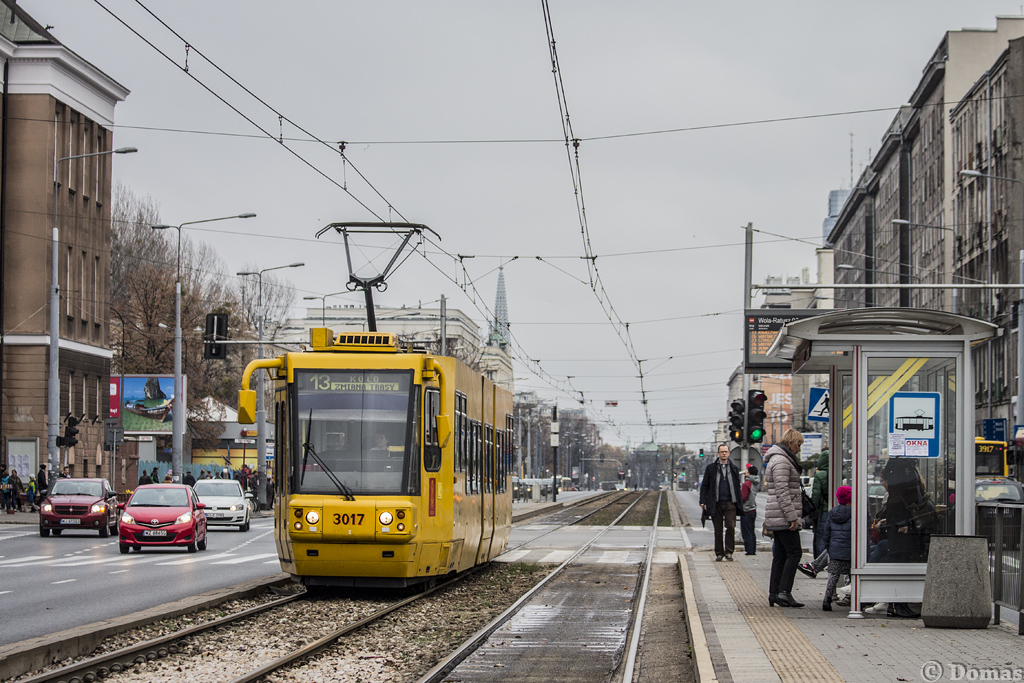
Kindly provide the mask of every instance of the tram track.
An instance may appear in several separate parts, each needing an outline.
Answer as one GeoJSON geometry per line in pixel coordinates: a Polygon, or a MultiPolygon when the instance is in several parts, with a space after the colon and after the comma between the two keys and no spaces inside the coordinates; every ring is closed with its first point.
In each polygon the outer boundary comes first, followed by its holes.
{"type": "MultiPolygon", "coordinates": [[[[440,683],[446,680],[453,671],[481,648],[500,629],[505,626],[545,589],[568,569],[608,531],[618,525],[643,498],[644,494],[633,496],[625,509],[610,523],[606,525],[575,553],[552,571],[539,583],[483,628],[467,639],[447,657],[436,665],[420,679],[418,683],[440,683]]],[[[639,649],[640,633],[650,578],[658,526],[657,522],[660,494],[656,508],[654,525],[648,540],[646,557],[638,578],[639,590],[633,602],[634,607],[627,646],[617,671],[617,681],[632,682],[639,649]]],[[[596,512],[616,503],[623,504],[623,496],[600,508],[596,512]]],[[[559,677],[557,671],[550,671],[550,679],[555,681],[559,677]]],[[[556,662],[557,667],[565,664],[556,662]]],[[[538,675],[535,669],[531,674],[538,675]]]]}
{"type": "MultiPolygon", "coordinates": [[[[463,642],[467,633],[482,627],[515,598],[506,586],[496,592],[498,596],[485,598],[492,610],[472,604],[471,596],[485,593],[477,587],[458,588],[481,573],[497,572],[520,566],[493,564],[486,568],[465,574],[425,592],[400,600],[392,598],[375,602],[344,597],[314,599],[303,593],[277,600],[120,649],[16,680],[20,683],[88,683],[99,680],[128,681],[180,680],[187,677],[236,683],[261,680],[308,680],[301,672],[322,667],[329,670],[343,659],[346,667],[412,668],[414,676],[423,672],[424,662],[447,660],[450,651],[463,642]],[[421,618],[428,611],[459,613],[461,622],[447,625],[449,636],[430,644],[433,655],[424,656],[422,645],[405,647],[418,639],[434,640],[439,624],[421,618]],[[415,653],[417,662],[398,662],[391,654],[395,649],[415,653]],[[242,673],[237,666],[220,667],[220,660],[228,658],[244,664],[242,673]],[[268,652],[279,649],[286,644],[288,652],[268,652]],[[476,624],[462,616],[476,617],[476,624]],[[292,632],[282,638],[280,630],[292,632]],[[436,598],[447,593],[451,598],[436,598]]],[[[628,494],[604,502],[582,516],[554,525],[554,530],[568,526],[611,506],[621,507],[628,495],[630,504],[616,519],[621,519],[643,496],[628,494]]],[[[584,548],[541,580],[530,594],[556,576],[616,522],[602,529],[584,548]]],[[[534,577],[525,583],[534,584],[541,572],[537,566],[534,577]]],[[[529,589],[521,581],[517,595],[529,589]]],[[[366,680],[375,680],[371,670],[366,680]]]]}

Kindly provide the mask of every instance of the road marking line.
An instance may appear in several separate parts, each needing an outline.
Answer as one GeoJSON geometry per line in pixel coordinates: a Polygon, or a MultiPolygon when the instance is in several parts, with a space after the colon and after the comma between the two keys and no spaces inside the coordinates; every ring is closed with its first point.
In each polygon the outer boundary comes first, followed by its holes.
{"type": "Polygon", "coordinates": [[[67,579],[63,580],[54,582],[51,582],[51,585],[56,585],[60,584],[74,582],[78,580],[76,579],[67,579]]]}
{"type": "Polygon", "coordinates": [[[270,557],[277,557],[277,552],[272,553],[267,553],[221,561],[210,563],[219,565],[228,564],[232,565],[270,557]]]}
{"type": "Polygon", "coordinates": [[[530,553],[530,550],[515,550],[504,553],[504,554],[495,559],[501,562],[516,562],[530,553]]]}
{"type": "Polygon", "coordinates": [[[551,563],[560,564],[576,553],[572,550],[557,550],[549,553],[539,560],[539,562],[544,564],[551,563]]]}
{"type": "Polygon", "coordinates": [[[131,570],[125,569],[124,570],[120,570],[116,571],[108,572],[108,574],[115,574],[124,573],[129,571],[131,570]]]}
{"type": "Polygon", "coordinates": [[[233,553],[220,553],[220,554],[198,557],[200,556],[193,556],[182,559],[156,563],[157,566],[174,565],[188,564],[214,559],[229,557],[233,556],[233,553]]]}
{"type": "Polygon", "coordinates": [[[51,559],[54,556],[27,556],[20,558],[14,558],[7,560],[0,561],[0,565],[12,566],[18,563],[30,563],[41,560],[51,559]]]}
{"type": "Polygon", "coordinates": [[[595,562],[599,564],[626,564],[629,556],[629,551],[605,551],[595,562]]]}

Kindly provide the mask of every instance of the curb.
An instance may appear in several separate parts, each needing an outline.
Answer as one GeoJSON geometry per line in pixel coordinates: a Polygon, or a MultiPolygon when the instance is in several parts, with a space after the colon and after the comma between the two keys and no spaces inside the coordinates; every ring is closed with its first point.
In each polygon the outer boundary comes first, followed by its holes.
{"type": "Polygon", "coordinates": [[[687,560],[683,553],[678,553],[678,563],[685,601],[685,617],[692,650],[696,680],[700,683],[717,683],[717,679],[702,623],[701,623],[696,600],[694,593],[687,560]]]}
{"type": "Polygon", "coordinates": [[[18,676],[25,672],[36,670],[67,658],[85,655],[93,651],[103,639],[137,627],[213,607],[230,600],[251,597],[263,592],[272,586],[281,586],[291,583],[291,577],[283,572],[225,588],[217,589],[120,617],[84,625],[51,634],[14,643],[0,647],[0,670],[5,678],[18,676]]]}

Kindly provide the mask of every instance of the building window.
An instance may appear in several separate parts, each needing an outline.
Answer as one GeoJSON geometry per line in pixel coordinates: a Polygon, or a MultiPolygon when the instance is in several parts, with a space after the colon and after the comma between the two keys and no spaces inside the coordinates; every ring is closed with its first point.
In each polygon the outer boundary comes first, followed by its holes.
{"type": "Polygon", "coordinates": [[[70,318],[73,317],[71,297],[72,269],[72,247],[69,246],[67,250],[66,273],[66,282],[64,294],[66,311],[66,315],[70,318]]]}
{"type": "Polygon", "coordinates": [[[79,313],[83,323],[85,323],[87,318],[86,309],[87,300],[86,293],[87,254],[84,250],[81,254],[79,278],[79,291],[78,295],[79,301],[79,313]]]}
{"type": "Polygon", "coordinates": [[[98,326],[100,323],[100,306],[99,302],[100,298],[99,285],[100,256],[96,256],[93,261],[92,276],[92,305],[91,305],[93,320],[98,326]]]}

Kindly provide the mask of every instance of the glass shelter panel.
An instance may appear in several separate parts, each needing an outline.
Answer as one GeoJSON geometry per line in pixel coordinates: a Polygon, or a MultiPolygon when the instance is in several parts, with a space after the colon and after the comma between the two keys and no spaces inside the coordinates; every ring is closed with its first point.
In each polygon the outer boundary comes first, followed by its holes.
{"type": "Polygon", "coordinates": [[[841,445],[838,451],[841,456],[841,485],[852,485],[853,469],[853,449],[854,445],[853,434],[853,383],[851,375],[845,373],[841,378],[841,404],[834,409],[834,414],[842,415],[841,445]]]}
{"type": "Polygon", "coordinates": [[[412,371],[324,370],[297,370],[295,374],[296,425],[294,471],[296,493],[340,494],[346,490],[352,494],[395,494],[416,493],[419,469],[419,432],[411,427],[418,424],[419,393],[414,389],[412,371]]]}
{"type": "Polygon", "coordinates": [[[931,535],[953,533],[955,522],[952,507],[956,480],[956,359],[949,357],[925,358],[870,356],[867,365],[867,476],[866,480],[868,507],[867,562],[872,563],[923,563],[927,561],[931,535]]]}

